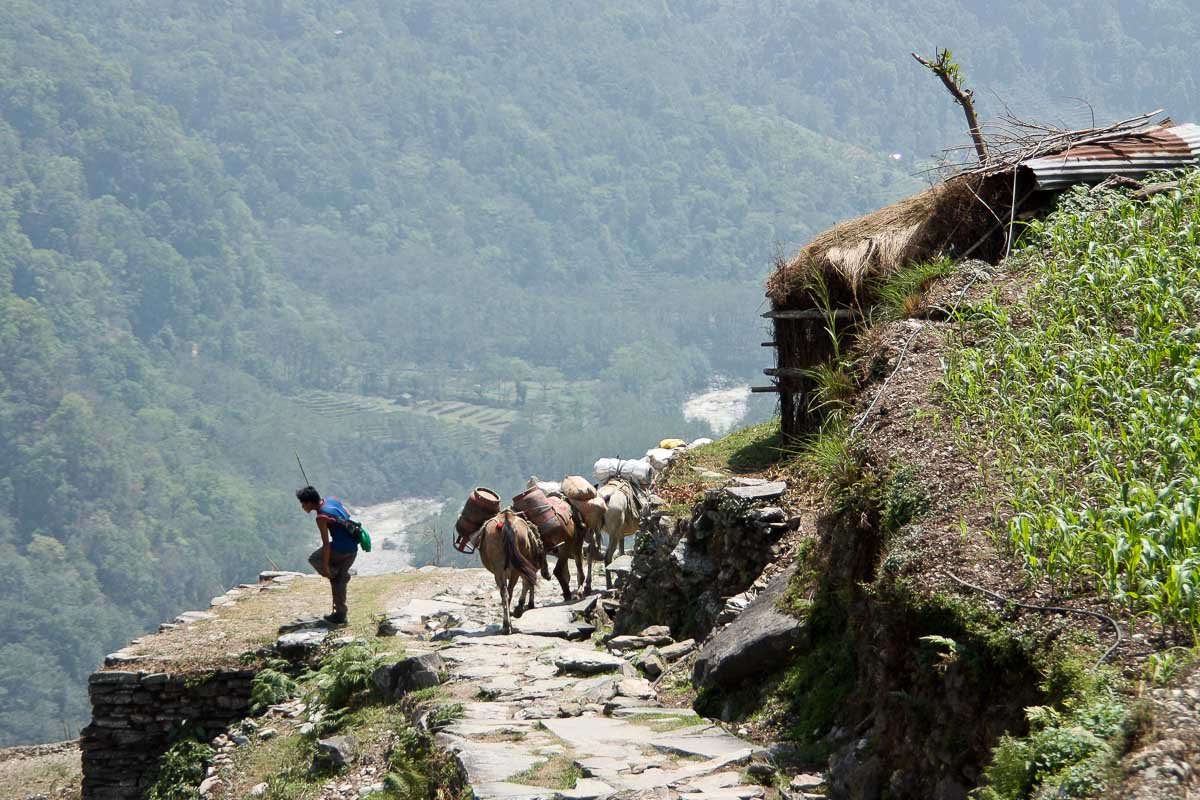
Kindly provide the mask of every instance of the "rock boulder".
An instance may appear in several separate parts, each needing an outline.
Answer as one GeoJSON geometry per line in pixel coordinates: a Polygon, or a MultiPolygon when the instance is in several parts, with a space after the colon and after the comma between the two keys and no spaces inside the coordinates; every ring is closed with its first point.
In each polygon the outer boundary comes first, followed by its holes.
{"type": "Polygon", "coordinates": [[[381,667],[373,673],[372,680],[386,698],[393,700],[411,691],[432,687],[441,684],[441,674],[445,667],[443,660],[437,653],[428,653],[408,657],[393,664],[381,667]]]}
{"type": "Polygon", "coordinates": [[[700,651],[693,669],[693,684],[699,688],[733,687],[754,675],[769,671],[776,667],[791,649],[801,643],[803,636],[800,621],[777,610],[776,603],[786,590],[795,568],[790,567],[775,578],[730,625],[716,633],[700,651]]]}

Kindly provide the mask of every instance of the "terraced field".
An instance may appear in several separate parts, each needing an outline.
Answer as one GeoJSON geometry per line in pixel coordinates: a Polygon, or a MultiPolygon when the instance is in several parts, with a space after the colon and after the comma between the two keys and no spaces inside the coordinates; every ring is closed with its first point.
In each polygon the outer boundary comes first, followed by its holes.
{"type": "Polygon", "coordinates": [[[395,414],[424,416],[451,425],[462,426],[461,435],[472,442],[489,446],[499,446],[500,437],[519,416],[517,411],[457,401],[418,401],[405,405],[383,397],[313,390],[292,397],[295,403],[322,416],[351,420],[356,428],[364,435],[384,440],[399,438],[388,417],[395,414]]]}

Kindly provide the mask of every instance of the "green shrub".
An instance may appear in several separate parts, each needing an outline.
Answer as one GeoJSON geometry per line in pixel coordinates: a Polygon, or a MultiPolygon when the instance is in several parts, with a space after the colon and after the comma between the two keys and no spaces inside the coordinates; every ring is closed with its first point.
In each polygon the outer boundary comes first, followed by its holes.
{"type": "Polygon", "coordinates": [[[1105,780],[1114,757],[1114,743],[1121,735],[1126,711],[1113,691],[1102,688],[1084,699],[1069,701],[1063,711],[1041,706],[1027,709],[1031,732],[1025,737],[1003,736],[993,754],[993,761],[986,771],[987,787],[979,792],[980,800],[1024,800],[1031,797],[1082,798],[1091,796],[1104,788],[1105,780]]]}
{"type": "Polygon", "coordinates": [[[147,800],[197,800],[199,785],[205,776],[205,766],[214,756],[214,751],[210,746],[188,738],[179,740],[160,757],[157,779],[146,793],[147,800]]]}
{"type": "Polygon", "coordinates": [[[387,656],[379,653],[374,642],[356,641],[336,650],[324,659],[319,669],[307,676],[311,684],[313,698],[326,708],[332,710],[351,708],[367,699],[373,691],[372,674],[387,662],[387,656]]]}
{"type": "Polygon", "coordinates": [[[273,660],[252,679],[251,704],[251,712],[257,714],[271,705],[283,702],[297,695],[300,690],[299,684],[282,670],[288,666],[286,662],[273,660]]]}

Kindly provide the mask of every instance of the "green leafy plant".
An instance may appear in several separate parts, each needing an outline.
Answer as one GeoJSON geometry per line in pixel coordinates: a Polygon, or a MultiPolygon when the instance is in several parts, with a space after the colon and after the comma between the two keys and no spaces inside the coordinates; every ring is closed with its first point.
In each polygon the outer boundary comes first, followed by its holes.
{"type": "Polygon", "coordinates": [[[1031,731],[1026,737],[1003,737],[995,750],[992,763],[986,770],[987,786],[978,793],[980,800],[1024,800],[1037,791],[1039,797],[1082,798],[1091,796],[1104,787],[1109,765],[1114,757],[1114,743],[1121,733],[1125,715],[1124,708],[1113,692],[1105,690],[1060,710],[1042,706],[1026,709],[1031,731]]]}
{"type": "Polygon", "coordinates": [[[205,767],[215,754],[214,750],[209,746],[190,738],[178,740],[160,758],[157,778],[146,794],[147,800],[196,800],[199,796],[199,785],[205,776],[205,767]]]}
{"type": "Polygon", "coordinates": [[[269,706],[282,702],[298,695],[300,691],[300,685],[283,670],[291,666],[285,661],[274,659],[269,661],[266,667],[258,672],[252,680],[251,701],[251,713],[258,713],[269,706]]]}
{"type": "Polygon", "coordinates": [[[1194,660],[1195,652],[1186,648],[1174,647],[1163,651],[1152,653],[1147,659],[1145,667],[1145,676],[1148,681],[1157,686],[1164,686],[1168,684],[1190,663],[1194,660]]]}
{"type": "Polygon", "coordinates": [[[436,796],[457,796],[448,792],[461,784],[461,778],[450,758],[435,747],[432,738],[408,723],[400,723],[395,730],[395,741],[387,761],[387,773],[384,778],[384,786],[396,797],[418,799],[432,798],[439,787],[449,793],[436,796]]]}
{"type": "Polygon", "coordinates": [[[371,641],[356,641],[334,651],[323,660],[319,669],[307,676],[313,699],[331,711],[350,708],[369,697],[374,688],[371,678],[374,672],[386,663],[388,657],[378,652],[377,645],[371,641]]]}
{"type": "Polygon", "coordinates": [[[1012,307],[993,301],[976,304],[961,315],[970,338],[951,348],[943,388],[946,401],[969,421],[974,444],[994,452],[1011,492],[1012,517],[1007,527],[1007,541],[1033,577],[1047,576],[1069,591],[1099,591],[1133,611],[1145,613],[1163,625],[1200,630],[1200,410],[1196,400],[1200,382],[1200,286],[1194,278],[1200,252],[1200,178],[1193,172],[1180,176],[1179,189],[1142,204],[1116,192],[1070,194],[1050,218],[1031,223],[1013,266],[1033,280],[1025,299],[1012,307]]]}
{"type": "Polygon", "coordinates": [[[921,641],[934,647],[937,653],[938,660],[934,665],[935,669],[943,672],[959,659],[962,649],[958,642],[951,638],[939,635],[927,635],[919,637],[921,641]]]}

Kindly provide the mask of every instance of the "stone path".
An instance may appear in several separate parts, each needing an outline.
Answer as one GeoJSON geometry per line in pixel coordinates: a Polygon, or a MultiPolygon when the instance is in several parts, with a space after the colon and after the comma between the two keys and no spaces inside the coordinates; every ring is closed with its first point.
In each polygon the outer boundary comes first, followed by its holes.
{"type": "Polygon", "coordinates": [[[438,733],[438,742],[460,760],[478,799],[501,798],[532,800],[639,797],[733,800],[763,797],[765,790],[759,785],[743,785],[740,767],[748,764],[756,747],[686,709],[665,707],[656,701],[653,688],[626,659],[595,648],[588,638],[594,629],[582,616],[597,602],[596,596],[575,604],[560,603],[532,610],[514,622],[515,634],[500,636],[498,595],[489,572],[471,569],[475,576],[430,599],[413,601],[389,612],[384,627],[413,640],[414,650],[436,648],[449,667],[451,692],[463,701],[464,715],[438,733]],[[547,788],[556,775],[576,775],[574,788],[547,788]]]}

